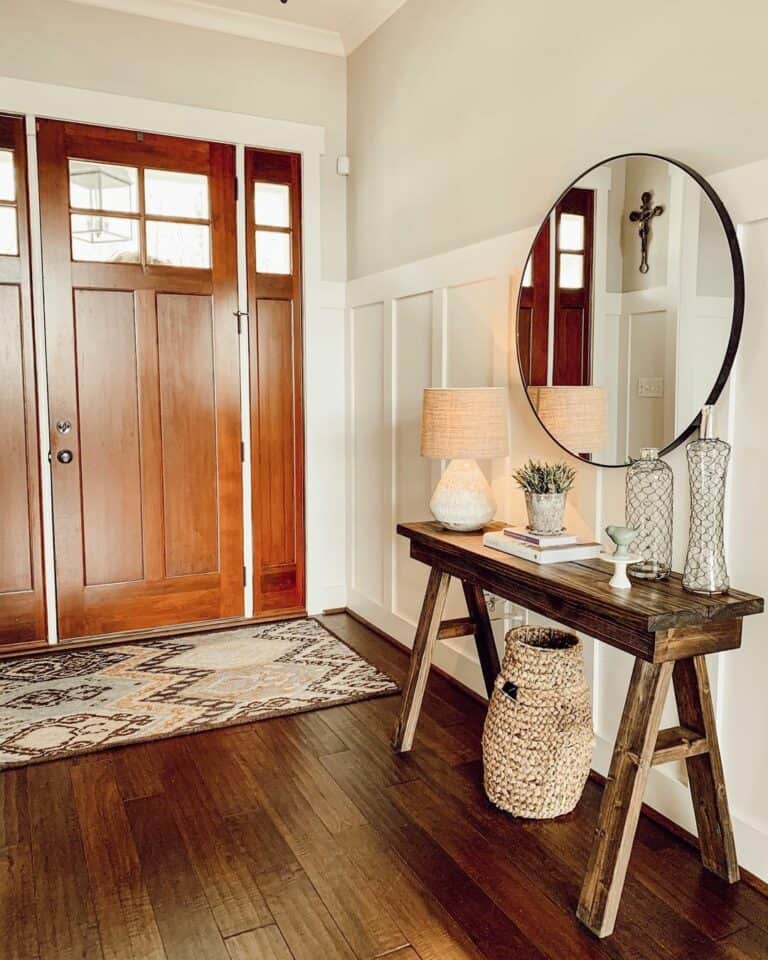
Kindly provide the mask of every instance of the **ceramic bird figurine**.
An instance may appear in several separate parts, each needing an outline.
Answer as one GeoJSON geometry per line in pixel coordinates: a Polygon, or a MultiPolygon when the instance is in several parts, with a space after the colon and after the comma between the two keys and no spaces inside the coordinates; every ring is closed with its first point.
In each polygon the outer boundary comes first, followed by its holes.
{"type": "Polygon", "coordinates": [[[615,525],[611,525],[606,528],[606,533],[616,546],[614,556],[623,558],[629,556],[629,547],[639,534],[639,530],[631,527],[623,527],[615,525]]]}
{"type": "Polygon", "coordinates": [[[618,589],[627,590],[631,588],[631,583],[627,575],[626,569],[630,563],[637,562],[640,558],[630,554],[629,548],[639,533],[638,529],[614,525],[610,525],[604,531],[616,546],[614,553],[601,553],[602,559],[614,565],[614,573],[609,583],[610,587],[618,589]]]}

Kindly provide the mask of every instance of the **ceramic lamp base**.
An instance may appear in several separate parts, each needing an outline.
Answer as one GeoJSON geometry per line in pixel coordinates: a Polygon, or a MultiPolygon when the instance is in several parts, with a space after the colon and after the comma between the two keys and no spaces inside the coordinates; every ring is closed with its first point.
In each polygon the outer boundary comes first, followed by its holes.
{"type": "Polygon", "coordinates": [[[492,491],[484,475],[474,459],[455,459],[450,462],[434,491],[430,503],[430,509],[434,518],[446,529],[463,532],[480,530],[494,519],[496,511],[496,502],[492,491]]]}

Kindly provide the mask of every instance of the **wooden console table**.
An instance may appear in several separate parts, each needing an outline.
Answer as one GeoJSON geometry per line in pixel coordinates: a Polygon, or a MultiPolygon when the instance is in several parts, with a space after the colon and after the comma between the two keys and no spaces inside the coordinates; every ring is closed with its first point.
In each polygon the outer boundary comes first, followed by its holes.
{"type": "Polygon", "coordinates": [[[484,589],[631,654],[635,661],[576,915],[600,938],[612,934],[649,772],[653,765],[680,759],[686,760],[704,867],[731,883],[737,881],[739,874],[705,659],[706,654],[740,647],[743,616],[763,612],[764,599],[737,591],[709,598],[684,592],[677,574],[661,582],[637,583],[627,592],[609,588],[610,568],[599,561],[540,566],[483,546],[481,533],[456,534],[427,522],[398,525],[397,532],[411,541],[410,556],[432,568],[417,629],[401,712],[393,738],[393,747],[402,753],[411,749],[435,645],[442,638],[474,634],[486,687],[490,695],[499,664],[484,598],[484,589]],[[442,621],[451,576],[462,582],[469,615],[464,619],[442,621]],[[661,715],[671,680],[674,685],[680,726],[659,731],[661,715]]]}

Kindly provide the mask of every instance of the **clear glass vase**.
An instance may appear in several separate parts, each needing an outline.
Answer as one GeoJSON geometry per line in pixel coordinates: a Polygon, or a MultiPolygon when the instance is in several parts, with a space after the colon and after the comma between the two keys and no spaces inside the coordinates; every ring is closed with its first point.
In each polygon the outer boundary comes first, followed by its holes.
{"type": "Polygon", "coordinates": [[[626,525],[639,530],[639,535],[632,544],[631,551],[642,556],[642,560],[627,567],[631,578],[657,580],[667,577],[671,571],[672,555],[673,500],[673,473],[669,465],[660,459],[656,448],[642,448],[640,459],[632,463],[628,469],[626,481],[626,525]]]}
{"type": "Polygon", "coordinates": [[[727,474],[731,451],[730,444],[711,435],[711,419],[706,417],[702,427],[702,438],[688,444],[686,448],[689,472],[691,509],[689,543],[682,584],[688,592],[710,595],[727,593],[730,585],[726,564],[724,545],[724,510],[727,474]]]}

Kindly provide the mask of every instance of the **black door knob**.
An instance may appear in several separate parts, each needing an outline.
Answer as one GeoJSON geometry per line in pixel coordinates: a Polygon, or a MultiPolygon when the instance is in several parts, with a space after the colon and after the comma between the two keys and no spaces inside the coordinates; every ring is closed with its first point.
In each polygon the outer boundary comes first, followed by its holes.
{"type": "Polygon", "coordinates": [[[69,464],[73,459],[73,454],[71,450],[66,449],[58,452],[57,455],[57,459],[60,463],[65,464],[69,464]]]}

